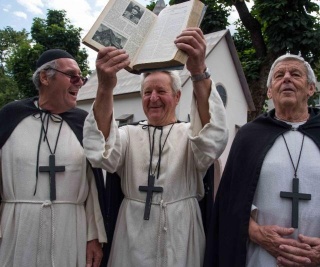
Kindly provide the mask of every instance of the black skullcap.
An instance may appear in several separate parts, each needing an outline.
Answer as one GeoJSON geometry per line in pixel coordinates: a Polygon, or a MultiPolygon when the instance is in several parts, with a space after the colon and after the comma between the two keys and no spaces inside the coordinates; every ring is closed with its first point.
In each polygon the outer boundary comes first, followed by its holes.
{"type": "Polygon", "coordinates": [[[42,53],[38,60],[37,59],[36,67],[37,69],[44,64],[53,60],[63,58],[70,58],[75,60],[74,57],[67,52],[63,50],[59,49],[51,49],[42,53]]]}

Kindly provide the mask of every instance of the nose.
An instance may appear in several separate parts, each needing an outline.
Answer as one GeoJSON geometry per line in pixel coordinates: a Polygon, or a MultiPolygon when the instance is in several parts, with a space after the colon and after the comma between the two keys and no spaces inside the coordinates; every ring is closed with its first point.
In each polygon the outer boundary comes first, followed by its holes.
{"type": "Polygon", "coordinates": [[[291,75],[289,71],[286,71],[284,75],[284,80],[287,81],[291,79],[291,75]]]}
{"type": "Polygon", "coordinates": [[[157,101],[159,97],[158,98],[158,94],[155,90],[153,91],[152,92],[150,98],[151,101],[157,101]]]}

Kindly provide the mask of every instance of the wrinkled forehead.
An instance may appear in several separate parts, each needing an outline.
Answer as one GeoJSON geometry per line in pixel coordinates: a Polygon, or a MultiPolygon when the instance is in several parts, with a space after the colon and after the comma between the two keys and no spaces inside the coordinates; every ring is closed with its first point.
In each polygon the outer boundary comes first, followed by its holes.
{"type": "Polygon", "coordinates": [[[153,72],[155,73],[150,73],[144,80],[143,84],[143,88],[154,86],[158,85],[167,86],[167,85],[171,87],[171,78],[169,74],[164,72],[153,72]]]}
{"type": "Polygon", "coordinates": [[[274,73],[278,71],[300,71],[306,73],[307,73],[307,69],[303,62],[298,60],[292,59],[287,59],[282,61],[281,61],[276,64],[274,69],[274,73]]]}

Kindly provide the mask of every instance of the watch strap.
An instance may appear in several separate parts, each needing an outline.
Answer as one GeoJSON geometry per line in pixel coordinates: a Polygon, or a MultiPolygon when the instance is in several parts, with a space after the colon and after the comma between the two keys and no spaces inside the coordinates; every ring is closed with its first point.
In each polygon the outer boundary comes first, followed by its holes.
{"type": "Polygon", "coordinates": [[[199,74],[190,76],[191,80],[194,82],[200,81],[206,79],[207,79],[211,76],[210,72],[208,68],[206,68],[202,74],[199,74]]]}

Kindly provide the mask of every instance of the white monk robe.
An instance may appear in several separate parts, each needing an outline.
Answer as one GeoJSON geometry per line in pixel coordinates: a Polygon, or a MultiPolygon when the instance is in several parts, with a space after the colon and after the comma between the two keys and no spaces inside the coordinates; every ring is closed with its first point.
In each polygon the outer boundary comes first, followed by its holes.
{"type": "MultiPolygon", "coordinates": [[[[291,227],[292,209],[292,198],[280,198],[280,191],[292,192],[292,180],[294,176],[294,170],[283,138],[281,136],[276,139],[274,144],[268,152],[264,160],[253,203],[257,207],[255,220],[261,225],[276,225],[289,228],[291,227]]],[[[320,182],[319,178],[320,168],[320,153],[319,149],[311,139],[305,136],[301,157],[297,172],[297,176],[299,179],[299,193],[311,194],[311,200],[299,200],[299,212],[298,229],[295,230],[294,234],[288,237],[298,240],[298,233],[312,237],[320,237],[320,211],[319,207],[320,203],[320,182]]],[[[259,266],[268,267],[277,267],[276,259],[264,249],[253,242],[249,242],[247,257],[247,267],[255,267],[259,266]]],[[[303,136],[300,132],[291,130],[284,134],[287,143],[295,166],[297,165],[303,136]]],[[[295,127],[303,123],[289,123],[295,127]]]]}
{"type": "MultiPolygon", "coordinates": [[[[87,157],[95,167],[101,166],[110,172],[117,172],[121,178],[121,186],[125,197],[120,208],[108,267],[160,267],[201,267],[203,262],[205,246],[205,238],[200,210],[198,202],[204,195],[203,178],[208,168],[221,154],[225,148],[228,137],[224,106],[214,86],[212,86],[211,94],[209,100],[211,120],[202,128],[195,101],[192,101],[191,115],[191,123],[175,123],[171,129],[172,124],[163,127],[163,133],[161,139],[161,147],[167,138],[162,152],[159,178],[155,180],[155,186],[163,188],[163,193],[153,193],[150,216],[150,220],[143,220],[147,193],[139,191],[139,186],[147,186],[150,151],[148,128],[146,122],[136,126],[126,126],[118,128],[113,118],[109,137],[106,141],[98,129],[92,110],[88,115],[84,128],[84,146],[87,157]]],[[[155,170],[159,157],[159,148],[160,130],[149,126],[151,144],[155,132],[155,141],[152,165],[152,174],[155,170]]]]}
{"type": "MultiPolygon", "coordinates": [[[[20,122],[12,133],[0,152],[2,169],[1,186],[1,196],[4,201],[1,205],[1,229],[2,237],[0,241],[0,267],[49,267],[53,266],[60,267],[84,267],[86,263],[86,241],[98,238],[100,242],[106,242],[106,236],[97,195],[95,180],[91,169],[87,164],[83,149],[74,133],[65,121],[63,123],[55,155],[56,166],[65,165],[65,172],[56,172],[56,203],[50,204],[49,173],[39,172],[36,194],[34,195],[36,183],[36,172],[37,152],[41,126],[41,119],[30,116],[20,122]]],[[[47,144],[42,137],[40,149],[39,166],[48,166],[50,152],[47,144]]],[[[50,145],[53,151],[60,124],[50,121],[48,135],[50,145]]]]}

